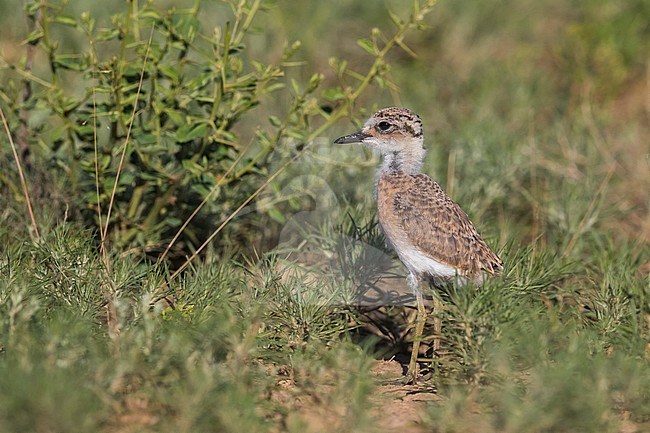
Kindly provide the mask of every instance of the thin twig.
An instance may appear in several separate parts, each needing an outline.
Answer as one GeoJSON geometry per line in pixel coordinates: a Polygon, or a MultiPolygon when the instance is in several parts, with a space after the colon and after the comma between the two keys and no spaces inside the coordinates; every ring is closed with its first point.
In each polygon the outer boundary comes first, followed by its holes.
{"type": "Polygon", "coordinates": [[[96,100],[96,94],[94,86],[93,89],[93,134],[94,156],[95,180],[96,193],[97,201],[97,211],[100,234],[101,244],[103,245],[105,241],[106,233],[103,227],[102,218],[102,214],[100,194],[99,177],[98,151],[97,142],[97,123],[96,100]]]}
{"type": "MultiPolygon", "coordinates": [[[[108,234],[108,229],[109,223],[120,175],[122,170],[124,160],[133,125],[144,78],[148,57],[149,51],[152,41],[155,25],[153,25],[147,45],[141,73],[133,108],[130,119],[128,129],[117,170],[114,184],[109,203],[106,220],[104,227],[104,234],[108,234]]],[[[99,252],[104,252],[105,243],[103,241],[99,252]]]]}
{"type": "Polygon", "coordinates": [[[301,151],[297,153],[277,170],[254,192],[236,209],[225,219],[222,223],[186,261],[185,263],[170,276],[170,280],[173,279],[189,265],[195,258],[231,220],[235,218],[241,211],[245,207],[267,187],[290,165],[303,155],[309,149],[315,138],[321,134],[326,129],[346,113],[346,108],[341,108],[330,116],[327,122],[322,125],[310,134],[306,140],[306,144],[301,151]]]}
{"type": "Polygon", "coordinates": [[[170,280],[173,279],[189,265],[194,259],[221,231],[228,223],[238,215],[240,211],[252,201],[258,195],[280,174],[292,163],[296,160],[303,154],[307,146],[303,150],[295,155],[275,172],[253,193],[234,211],[225,219],[222,223],[187,260],[185,263],[170,276],[170,280]]]}
{"type": "Polygon", "coordinates": [[[575,245],[583,232],[596,207],[597,202],[601,199],[608,184],[615,170],[615,165],[611,164],[604,178],[590,202],[588,207],[575,232],[563,250],[562,256],[564,256],[575,247],[575,245]]]}
{"type": "Polygon", "coordinates": [[[6,119],[3,111],[0,106],[0,115],[6,131],[6,133],[10,143],[17,168],[19,175],[24,196],[26,201],[28,213],[30,217],[33,229],[36,237],[39,242],[41,238],[36,222],[31,204],[30,196],[29,195],[25,178],[23,172],[19,157],[6,119]]]}
{"type": "Polygon", "coordinates": [[[186,220],[169,243],[164,251],[157,260],[157,264],[161,263],[178,238],[204,205],[206,204],[211,197],[219,188],[223,183],[225,179],[244,156],[245,152],[242,151],[226,171],[219,179],[202,201],[193,212],[186,220]]]}
{"type": "MultiPolygon", "coordinates": [[[[29,117],[29,111],[24,107],[25,103],[29,100],[32,94],[32,80],[25,78],[22,99],[23,105],[20,116],[21,120],[20,126],[16,135],[16,140],[18,143],[20,150],[20,154],[27,169],[29,171],[30,167],[29,154],[28,129],[29,117]]],[[[26,43],[26,56],[23,70],[29,74],[32,70],[36,50],[36,46],[31,43],[26,43]]],[[[34,18],[35,29],[42,28],[42,9],[39,8],[34,18]]]]}

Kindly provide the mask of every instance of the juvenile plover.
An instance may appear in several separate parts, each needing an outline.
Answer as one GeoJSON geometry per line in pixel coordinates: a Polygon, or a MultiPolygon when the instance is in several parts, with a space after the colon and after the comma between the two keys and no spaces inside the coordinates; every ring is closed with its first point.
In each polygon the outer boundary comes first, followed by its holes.
{"type": "MultiPolygon", "coordinates": [[[[417,362],[420,342],[427,316],[421,288],[422,280],[452,280],[461,285],[470,281],[480,284],[485,274],[496,275],[502,271],[502,262],[495,252],[485,243],[464,211],[448,197],[439,185],[427,175],[420,173],[425,153],[421,118],[415,113],[405,108],[390,107],[379,110],[365,124],[362,130],[335,140],[336,144],[362,143],[383,154],[383,163],[377,172],[375,184],[379,223],[385,235],[388,246],[395,250],[398,256],[408,270],[407,281],[415,296],[417,305],[417,314],[414,341],[407,376],[408,382],[415,382],[417,375],[417,362]]],[[[435,332],[439,335],[441,323],[438,319],[435,332]]],[[[434,339],[434,350],[438,350],[439,338],[434,339]]],[[[438,306],[434,295],[434,315],[438,306]]]]}

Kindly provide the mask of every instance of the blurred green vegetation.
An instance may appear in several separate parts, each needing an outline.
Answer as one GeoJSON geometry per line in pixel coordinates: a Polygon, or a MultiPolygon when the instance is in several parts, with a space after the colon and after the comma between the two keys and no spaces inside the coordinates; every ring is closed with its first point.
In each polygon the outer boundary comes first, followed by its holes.
{"type": "Polygon", "coordinates": [[[382,251],[384,241],[376,228],[372,192],[376,158],[364,149],[331,146],[332,139],[357,127],[378,107],[404,104],[422,115],[429,154],[425,168],[458,201],[505,260],[505,275],[477,290],[443,290],[443,354],[425,366],[424,388],[434,387],[442,400],[408,408],[419,415],[404,431],[473,432],[617,432],[650,430],[650,104],[650,4],[641,0],[617,2],[555,0],[506,2],[440,1],[410,27],[399,23],[412,17],[413,2],[215,2],[26,2],[5,0],[0,8],[0,104],[23,162],[42,240],[33,236],[7,134],[0,134],[0,431],[355,431],[392,431],[380,394],[384,379],[373,377],[374,357],[398,358],[409,351],[408,307],[354,308],[331,301],[348,289],[378,280],[372,251],[382,251]],[[248,198],[240,216],[228,222],[202,255],[178,276],[172,272],[248,198]],[[107,234],[102,229],[127,135],[129,139],[107,234]],[[188,217],[206,197],[208,201],[183,231],[164,261],[153,263],[188,217]],[[386,41],[399,42],[383,56],[378,53],[386,41]],[[299,241],[274,250],[277,241],[299,241]]]}

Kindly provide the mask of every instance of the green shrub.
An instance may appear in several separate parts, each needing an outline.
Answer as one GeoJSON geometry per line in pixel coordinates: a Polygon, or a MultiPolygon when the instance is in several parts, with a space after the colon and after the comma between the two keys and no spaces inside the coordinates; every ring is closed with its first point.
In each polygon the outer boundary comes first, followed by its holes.
{"type": "MultiPolygon", "coordinates": [[[[266,2],[255,0],[242,2],[230,1],[228,7],[196,1],[190,7],[164,10],[150,1],[139,7],[138,2],[125,3],[107,24],[88,12],[70,14],[66,3],[29,3],[25,10],[34,27],[26,39],[28,51],[23,64],[7,64],[1,72],[0,96],[7,108],[10,127],[42,195],[55,194],[66,205],[66,214],[82,220],[86,226],[95,228],[102,241],[111,241],[118,249],[136,248],[150,254],[159,254],[195,210],[202,209],[184,229],[173,251],[192,251],[247,198],[251,198],[277,166],[276,162],[290,160],[336,120],[347,114],[347,108],[374,82],[385,85],[387,69],[384,56],[395,44],[402,44],[404,33],[420,24],[432,4],[416,5],[410,20],[396,22],[397,29],[393,37],[384,37],[378,29],[373,30],[372,38],[359,43],[375,60],[367,73],[349,72],[344,61],[332,60],[338,79],[351,85],[324,88],[322,74],[316,73],[304,82],[285,77],[300,43],[287,44],[282,55],[267,62],[253,60],[248,44],[256,16],[267,7],[266,2]],[[274,104],[276,109],[263,111],[266,120],[260,119],[260,103],[288,99],[288,104],[274,104]],[[45,59],[47,69],[33,64],[37,59],[45,59]],[[214,16],[217,23],[206,23],[206,15],[214,16]]],[[[18,197],[20,189],[12,176],[2,176],[0,181],[18,197]]],[[[3,164],[15,169],[15,163],[7,152],[3,164]]]]}

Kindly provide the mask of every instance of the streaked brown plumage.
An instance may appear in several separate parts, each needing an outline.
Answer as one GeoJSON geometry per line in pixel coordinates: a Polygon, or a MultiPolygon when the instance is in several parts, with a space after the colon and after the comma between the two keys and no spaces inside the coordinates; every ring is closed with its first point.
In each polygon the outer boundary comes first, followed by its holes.
{"type": "MultiPolygon", "coordinates": [[[[420,171],[425,154],[421,121],[418,115],[404,108],[391,107],[380,110],[368,120],[361,131],[339,138],[334,142],[341,144],[359,142],[379,151],[384,157],[383,164],[377,173],[376,188],[379,221],[389,246],[393,248],[409,271],[408,282],[416,297],[418,313],[412,356],[407,374],[409,380],[414,382],[417,375],[417,356],[426,316],[420,285],[423,278],[450,279],[462,284],[468,281],[481,282],[485,273],[493,275],[500,273],[502,266],[501,260],[482,239],[464,211],[448,197],[437,183],[420,171]]],[[[439,320],[436,329],[439,333],[439,320]]]]}
{"type": "Polygon", "coordinates": [[[481,270],[495,275],[501,271],[501,262],[498,257],[482,239],[464,211],[446,195],[438,184],[424,174],[412,175],[401,172],[389,172],[380,174],[377,187],[379,218],[389,241],[394,242],[393,238],[400,237],[431,259],[454,268],[460,277],[472,277],[480,279],[481,270]]]}

